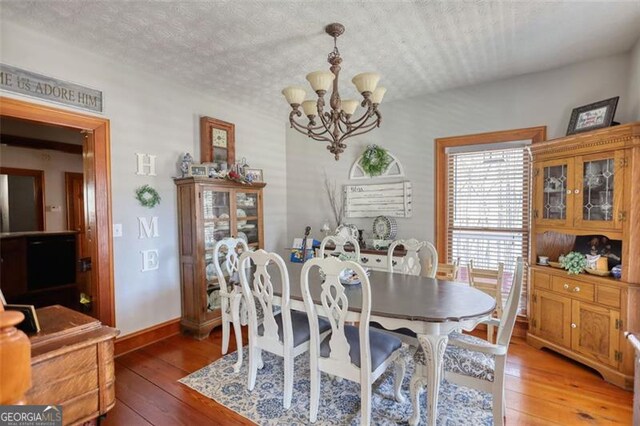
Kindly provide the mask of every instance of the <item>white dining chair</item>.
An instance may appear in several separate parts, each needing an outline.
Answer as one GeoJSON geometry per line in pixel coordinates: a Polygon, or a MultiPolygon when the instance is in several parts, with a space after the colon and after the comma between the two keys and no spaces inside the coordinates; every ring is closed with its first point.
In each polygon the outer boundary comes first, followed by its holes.
{"type": "Polygon", "coordinates": [[[242,297],[242,292],[239,286],[239,279],[237,274],[239,270],[239,253],[249,252],[248,244],[242,239],[227,238],[217,242],[214,248],[213,255],[215,270],[220,288],[222,327],[222,355],[227,354],[230,337],[230,327],[232,323],[236,339],[237,353],[237,361],[234,367],[234,371],[238,372],[242,364],[242,340],[240,314],[240,309],[242,297]]]}
{"type": "Polygon", "coordinates": [[[319,255],[321,258],[325,257],[326,245],[329,243],[333,243],[335,247],[331,253],[340,253],[349,256],[355,256],[353,260],[359,263],[361,258],[360,255],[360,248],[358,242],[354,237],[345,235],[332,235],[324,238],[321,243],[319,251],[319,255]],[[351,244],[354,248],[353,254],[346,251],[344,246],[348,244],[351,244]]]}
{"type": "MultiPolygon", "coordinates": [[[[497,269],[483,269],[475,267],[473,260],[469,260],[467,274],[468,275],[469,285],[482,291],[495,298],[496,302],[496,309],[495,313],[498,319],[501,318],[503,311],[502,291],[503,283],[504,263],[499,261],[497,269]]],[[[488,323],[487,328],[487,340],[492,343],[494,336],[494,326],[488,323]]]]}
{"type": "MultiPolygon", "coordinates": [[[[311,423],[316,423],[321,389],[321,372],[359,383],[361,390],[361,425],[369,425],[371,418],[371,386],[386,370],[391,363],[395,363],[394,391],[396,401],[403,402],[401,387],[405,369],[405,364],[402,354],[402,342],[397,337],[369,328],[371,304],[370,282],[363,268],[354,261],[342,261],[334,257],[311,259],[304,264],[301,274],[301,286],[311,332],[310,357],[310,373],[311,389],[309,418],[311,423]],[[331,326],[331,334],[324,339],[320,338],[318,326],[318,312],[310,291],[309,274],[312,267],[318,267],[325,277],[320,290],[321,313],[327,317],[331,326]],[[360,279],[359,291],[353,292],[354,286],[347,291],[353,296],[361,295],[360,313],[349,313],[349,300],[345,287],[340,281],[340,275],[346,268],[354,271],[360,279]],[[347,325],[345,321],[354,320],[359,321],[359,327],[347,325]]],[[[330,397],[332,393],[327,393],[323,397],[330,397]]]]}
{"type": "MultiPolygon", "coordinates": [[[[509,345],[517,315],[518,307],[522,291],[524,264],[520,256],[516,262],[513,282],[505,306],[504,314],[501,319],[491,318],[485,321],[499,328],[495,344],[471,335],[453,332],[449,337],[448,345],[445,351],[443,364],[445,372],[445,378],[450,382],[492,394],[492,401],[493,420],[495,425],[503,425],[505,420],[505,370],[509,345]]],[[[414,386],[412,386],[412,399],[417,396],[414,392],[414,386]]]]}
{"type": "MultiPolygon", "coordinates": [[[[423,275],[430,278],[435,278],[438,262],[438,255],[434,245],[427,241],[420,241],[414,238],[405,240],[397,240],[391,243],[388,249],[387,256],[387,271],[393,273],[397,273],[416,276],[420,276],[422,269],[420,258],[421,252],[426,251],[426,269],[423,275]],[[393,253],[398,245],[402,245],[407,253],[401,259],[398,264],[394,265],[393,260],[393,253]]],[[[401,328],[394,330],[387,330],[380,324],[373,321],[370,325],[375,328],[380,329],[397,337],[407,344],[415,346],[419,346],[416,333],[407,328],[401,328]]]]}
{"type": "Polygon", "coordinates": [[[438,255],[434,245],[427,241],[420,241],[414,238],[403,240],[397,240],[391,243],[388,249],[387,256],[387,270],[390,272],[399,272],[405,274],[419,276],[422,271],[421,261],[420,257],[423,251],[426,251],[425,262],[425,267],[424,276],[435,279],[438,262],[438,255]],[[402,245],[407,253],[400,259],[399,264],[394,266],[393,252],[398,245],[402,245]]]}
{"type": "MultiPolygon", "coordinates": [[[[310,342],[309,323],[305,312],[290,311],[290,289],[288,272],[284,260],[277,253],[269,253],[261,249],[254,252],[245,252],[240,257],[240,279],[242,291],[248,312],[249,361],[248,390],[254,390],[258,370],[262,361],[261,350],[283,357],[284,375],[283,405],[286,410],[290,408],[292,399],[294,372],[294,359],[299,355],[309,350],[310,342]],[[273,265],[279,274],[282,287],[282,293],[279,313],[274,313],[274,291],[270,273],[267,268],[273,265]],[[247,276],[247,268],[251,268],[251,281],[247,276]],[[261,319],[259,317],[256,303],[260,305],[261,319]]],[[[318,322],[319,333],[323,336],[327,335],[331,327],[327,320],[321,318],[318,322]]]]}

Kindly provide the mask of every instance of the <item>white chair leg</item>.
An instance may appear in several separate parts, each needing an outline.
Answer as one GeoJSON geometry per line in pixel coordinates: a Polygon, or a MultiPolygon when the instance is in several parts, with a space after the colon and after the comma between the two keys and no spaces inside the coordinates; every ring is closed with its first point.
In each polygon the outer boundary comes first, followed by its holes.
{"type": "Polygon", "coordinates": [[[241,329],[239,314],[239,307],[241,299],[240,297],[235,297],[233,301],[232,308],[232,315],[234,331],[236,339],[237,355],[237,360],[234,366],[234,372],[238,373],[242,365],[242,357],[243,349],[241,329]]]}
{"type": "Polygon", "coordinates": [[[494,326],[492,325],[487,325],[487,340],[489,343],[493,343],[494,330],[494,326]]]}
{"type": "Polygon", "coordinates": [[[222,326],[222,353],[223,355],[227,353],[228,351],[229,342],[230,338],[230,324],[224,314],[223,313],[222,326]]]}
{"type": "Polygon", "coordinates": [[[421,418],[419,399],[420,399],[420,395],[426,382],[426,377],[418,375],[417,370],[416,372],[411,380],[410,387],[410,396],[412,404],[414,410],[409,420],[409,424],[412,426],[416,426],[420,421],[420,416],[421,418]]]}
{"type": "Polygon", "coordinates": [[[309,417],[310,423],[315,423],[317,419],[317,415],[319,407],[319,401],[321,385],[321,373],[318,368],[317,364],[317,360],[312,355],[310,362],[310,408],[309,417]]]}
{"type": "Polygon", "coordinates": [[[258,367],[257,362],[258,358],[257,357],[257,353],[259,349],[252,345],[249,345],[249,355],[248,366],[249,370],[248,379],[248,388],[250,391],[254,389],[257,373],[258,367]]]}
{"type": "Polygon", "coordinates": [[[293,384],[294,374],[293,367],[294,369],[294,360],[291,354],[287,354],[285,351],[284,362],[284,394],[283,405],[285,409],[289,409],[291,405],[292,399],[293,384]]]}
{"type": "Polygon", "coordinates": [[[258,369],[262,369],[264,366],[264,364],[262,356],[262,351],[260,350],[258,357],[258,369]]]}
{"type": "Polygon", "coordinates": [[[372,398],[371,383],[361,383],[361,425],[366,426],[371,425],[372,398]]]}
{"type": "Polygon", "coordinates": [[[499,426],[504,425],[505,417],[505,403],[504,380],[504,370],[506,362],[506,358],[501,356],[496,358],[495,364],[496,374],[494,379],[492,397],[492,410],[494,421],[494,425],[499,426]]]}
{"type": "Polygon", "coordinates": [[[405,359],[401,355],[396,358],[395,362],[394,387],[394,392],[396,401],[400,403],[404,403],[405,399],[401,391],[403,379],[404,379],[406,367],[405,359]]]}

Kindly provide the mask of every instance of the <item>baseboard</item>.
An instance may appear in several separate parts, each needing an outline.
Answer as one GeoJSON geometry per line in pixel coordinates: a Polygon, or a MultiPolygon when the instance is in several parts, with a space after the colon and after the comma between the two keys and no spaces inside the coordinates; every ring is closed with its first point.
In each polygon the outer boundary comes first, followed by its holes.
{"type": "Polygon", "coordinates": [[[180,330],[180,318],[176,318],[133,333],[116,339],[114,349],[116,357],[127,353],[156,342],[174,335],[179,334],[180,330]]]}

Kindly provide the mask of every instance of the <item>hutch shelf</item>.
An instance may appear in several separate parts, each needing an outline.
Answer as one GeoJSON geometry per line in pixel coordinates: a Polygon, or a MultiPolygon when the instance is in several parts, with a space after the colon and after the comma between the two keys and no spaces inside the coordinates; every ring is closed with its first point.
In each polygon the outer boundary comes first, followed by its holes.
{"type": "Polygon", "coordinates": [[[529,302],[531,315],[527,337],[528,343],[538,348],[549,348],[595,369],[608,381],[626,389],[632,389],[634,356],[633,350],[624,337],[624,331],[638,331],[640,326],[640,197],[640,122],[637,122],[557,139],[532,145],[534,188],[530,273],[532,289],[529,302]],[[577,237],[593,235],[620,242],[622,267],[622,279],[585,274],[569,275],[565,270],[536,265],[537,255],[549,256],[555,262],[559,255],[571,251],[577,237]]]}
{"type": "Polygon", "coordinates": [[[216,242],[224,238],[233,237],[245,239],[251,249],[263,248],[263,209],[262,204],[264,183],[243,184],[217,179],[202,177],[175,178],[177,189],[178,219],[179,232],[182,318],[181,327],[183,333],[192,335],[199,340],[206,338],[214,327],[221,324],[221,317],[219,287],[214,267],[213,250],[216,242]]]}

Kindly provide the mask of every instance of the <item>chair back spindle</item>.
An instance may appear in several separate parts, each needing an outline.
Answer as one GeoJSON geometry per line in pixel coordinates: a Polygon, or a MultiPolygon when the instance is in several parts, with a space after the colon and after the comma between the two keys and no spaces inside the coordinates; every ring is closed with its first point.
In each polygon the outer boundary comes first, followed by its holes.
{"type": "Polygon", "coordinates": [[[325,257],[326,245],[329,243],[333,243],[335,247],[333,251],[335,253],[339,253],[347,255],[352,255],[345,250],[345,245],[350,244],[354,247],[354,253],[355,257],[354,261],[360,263],[360,248],[357,240],[351,236],[341,235],[334,235],[332,236],[328,236],[323,239],[320,246],[319,255],[321,257],[325,257]]]}

